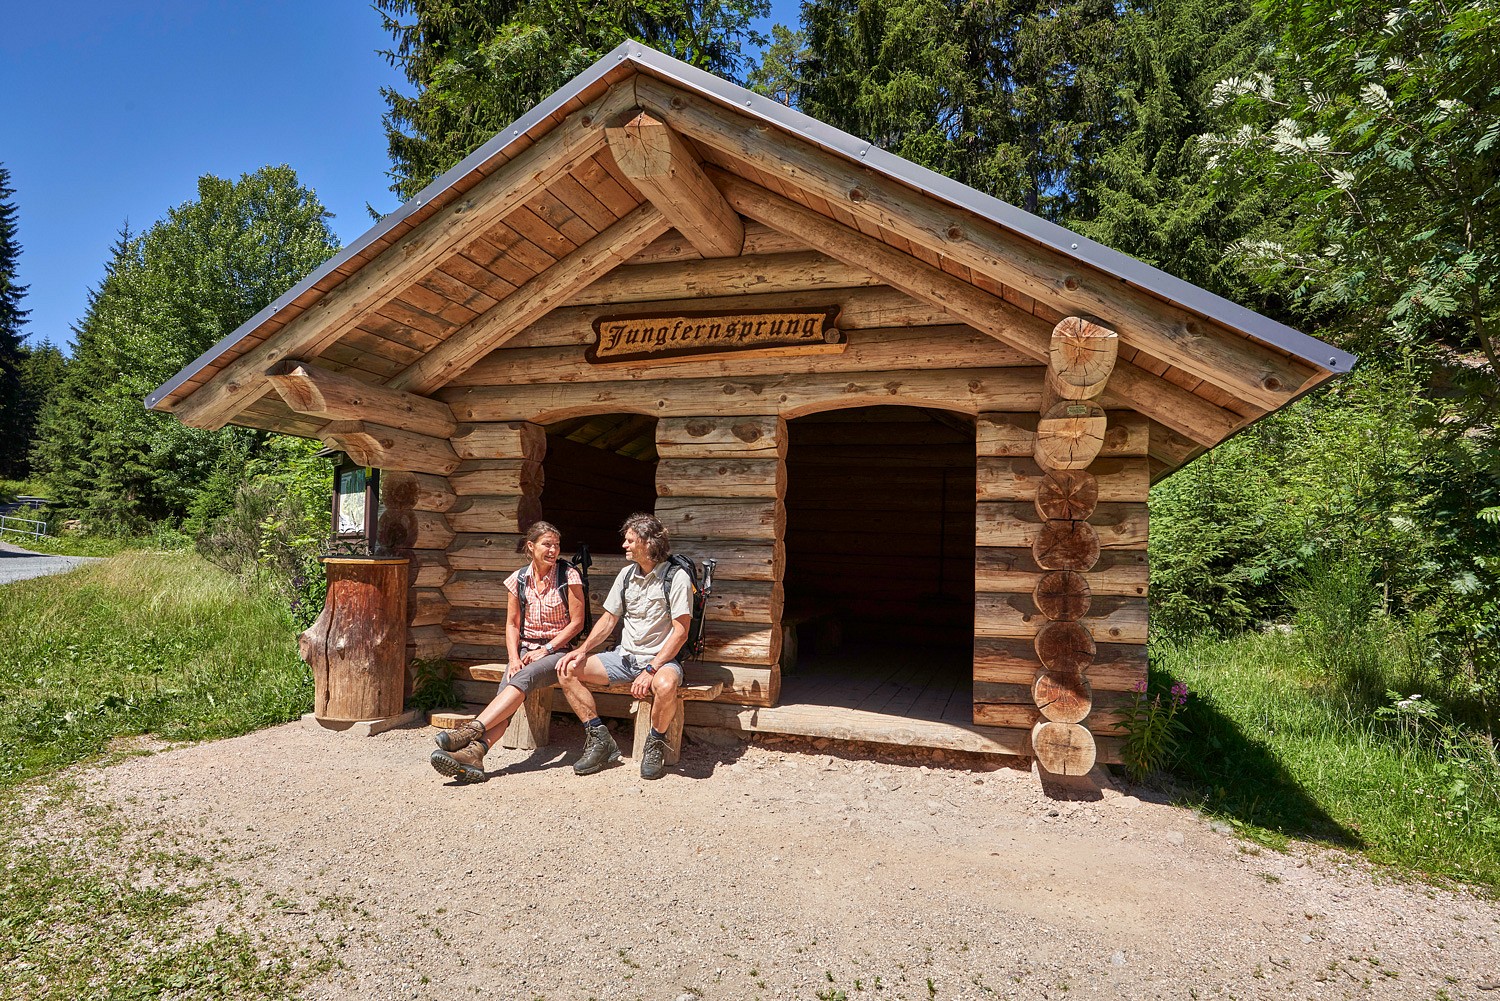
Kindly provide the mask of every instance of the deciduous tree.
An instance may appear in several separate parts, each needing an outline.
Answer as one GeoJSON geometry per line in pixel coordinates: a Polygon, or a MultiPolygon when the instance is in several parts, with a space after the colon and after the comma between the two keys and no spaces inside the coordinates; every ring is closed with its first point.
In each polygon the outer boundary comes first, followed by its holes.
{"type": "Polygon", "coordinates": [[[198,181],[198,198],[177,207],[141,235],[121,234],[99,287],[91,293],[87,312],[75,331],[77,341],[62,386],[43,414],[35,462],[54,490],[54,500],[97,529],[129,532],[155,522],[179,520],[232,441],[253,452],[259,433],[230,428],[216,433],[185,427],[169,415],[146,411],[141,402],[153,389],[252,316],[333,253],[335,245],[324,208],[288,166],[267,167],[233,182],[207,174],[198,181]]]}

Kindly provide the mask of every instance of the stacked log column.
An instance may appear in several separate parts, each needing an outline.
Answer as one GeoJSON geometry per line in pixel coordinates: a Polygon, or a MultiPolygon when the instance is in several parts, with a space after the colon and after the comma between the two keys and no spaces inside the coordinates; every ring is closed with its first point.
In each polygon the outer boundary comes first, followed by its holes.
{"type": "Polygon", "coordinates": [[[1041,768],[1058,775],[1083,775],[1098,761],[1116,758],[1111,746],[1101,755],[1097,737],[1111,731],[1113,709],[1145,669],[1147,422],[1131,412],[1107,413],[1097,405],[1116,357],[1115,333],[1080,318],[1067,318],[1055,329],[1041,414],[981,414],[978,437],[980,506],[976,577],[975,722],[1031,729],[1033,752],[1041,768]]]}
{"type": "Polygon", "coordinates": [[[779,699],[784,553],[786,424],[778,415],[743,417],[664,418],[657,424],[657,515],[670,531],[674,552],[717,560],[714,595],[707,611],[706,647],[699,666],[690,666],[690,673],[726,685],[720,701],[769,706],[779,699]]]}

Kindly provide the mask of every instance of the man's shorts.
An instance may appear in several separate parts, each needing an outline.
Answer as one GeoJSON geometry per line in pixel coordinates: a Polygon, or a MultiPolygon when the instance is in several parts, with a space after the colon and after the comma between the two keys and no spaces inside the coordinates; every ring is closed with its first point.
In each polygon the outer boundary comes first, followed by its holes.
{"type": "MultiPolygon", "coordinates": [[[[647,664],[651,662],[649,658],[626,653],[617,648],[596,655],[605,669],[609,682],[633,682],[644,670],[647,664]]],[[[675,659],[657,665],[658,670],[669,668],[676,671],[680,684],[686,680],[681,666],[675,659]]]]}

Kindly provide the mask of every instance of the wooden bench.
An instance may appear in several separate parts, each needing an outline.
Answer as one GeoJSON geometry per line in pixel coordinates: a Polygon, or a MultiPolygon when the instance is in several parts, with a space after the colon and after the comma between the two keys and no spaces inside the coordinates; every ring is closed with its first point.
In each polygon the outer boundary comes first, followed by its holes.
{"type": "MultiPolygon", "coordinates": [[[[560,687],[552,684],[532,690],[515,714],[501,740],[501,746],[511,749],[531,750],[549,745],[553,692],[560,687]]],[[[684,683],[677,688],[675,712],[666,732],[668,749],[665,763],[672,765],[679,761],[684,721],[683,702],[688,701],[712,701],[722,694],[723,682],[707,683],[684,683]]],[[[632,699],[630,711],[634,716],[634,753],[638,755],[651,731],[651,695],[644,699],[632,699]]],[[[504,667],[469,667],[472,680],[503,683],[505,679],[504,667]]],[[[604,685],[587,684],[589,691],[629,696],[631,692],[631,682],[617,682],[604,685]]],[[[446,713],[431,716],[432,725],[452,727],[475,717],[468,714],[446,713]]]]}

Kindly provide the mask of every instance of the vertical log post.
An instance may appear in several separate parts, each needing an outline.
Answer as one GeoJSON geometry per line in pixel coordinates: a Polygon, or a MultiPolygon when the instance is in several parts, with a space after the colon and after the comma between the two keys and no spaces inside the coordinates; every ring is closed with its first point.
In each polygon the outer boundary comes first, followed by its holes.
{"type": "Polygon", "coordinates": [[[299,637],[299,653],[313,671],[315,691],[314,717],[321,723],[335,725],[388,719],[402,715],[405,695],[407,560],[329,559],[325,561],[329,586],[324,608],[315,623],[299,637]]]}

